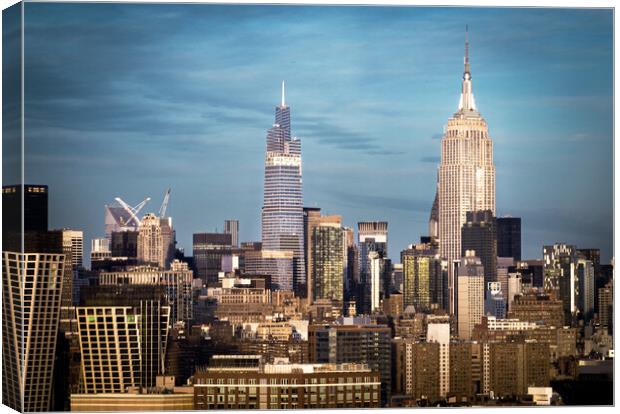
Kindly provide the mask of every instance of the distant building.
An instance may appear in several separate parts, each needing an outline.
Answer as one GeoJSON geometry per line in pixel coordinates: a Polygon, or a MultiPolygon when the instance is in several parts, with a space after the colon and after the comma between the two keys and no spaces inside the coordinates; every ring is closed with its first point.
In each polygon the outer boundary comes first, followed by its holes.
{"type": "Polygon", "coordinates": [[[272,290],[276,290],[293,291],[292,276],[294,255],[294,251],[274,250],[263,250],[256,251],[247,251],[245,255],[245,273],[248,275],[267,275],[271,276],[271,282],[272,290]]]}
{"type": "Polygon", "coordinates": [[[587,324],[594,315],[595,278],[595,271],[593,261],[580,258],[577,261],[576,275],[579,283],[579,294],[577,307],[583,318],[586,323],[587,324]]]}
{"type": "Polygon", "coordinates": [[[485,315],[491,315],[499,319],[502,319],[506,317],[506,301],[503,294],[502,289],[499,282],[491,282],[487,283],[485,303],[485,315]]]}
{"type": "Polygon", "coordinates": [[[578,299],[581,294],[579,288],[580,284],[577,273],[577,256],[575,247],[571,245],[561,244],[556,244],[543,247],[544,273],[544,285],[545,289],[555,291],[558,296],[562,301],[564,306],[564,312],[565,324],[570,325],[573,317],[578,310],[578,299]]]}
{"type": "Polygon", "coordinates": [[[48,185],[15,184],[17,185],[3,185],[2,195],[3,233],[22,233],[22,215],[23,217],[23,232],[44,232],[48,230],[48,185]],[[23,196],[23,207],[22,204],[22,194],[23,196]]]}
{"type": "Polygon", "coordinates": [[[527,293],[521,296],[516,295],[508,313],[508,318],[513,318],[528,322],[545,324],[547,326],[560,327],[564,326],[563,302],[551,295],[543,293],[527,293]]]}
{"type": "Polygon", "coordinates": [[[170,270],[163,270],[147,266],[137,267],[129,271],[117,272],[102,272],[99,276],[99,285],[104,286],[138,285],[155,286],[161,286],[164,290],[165,297],[171,309],[171,313],[170,318],[172,322],[183,321],[188,322],[193,319],[192,304],[192,289],[193,273],[185,264],[174,260],[170,270]]]}
{"type": "Polygon", "coordinates": [[[549,364],[550,357],[549,350],[549,344],[540,342],[530,341],[514,342],[494,342],[488,343],[490,380],[489,387],[495,396],[526,395],[529,387],[549,387],[549,364]]]}
{"type": "Polygon", "coordinates": [[[400,394],[405,394],[410,396],[417,400],[422,399],[428,400],[431,404],[439,399],[440,395],[440,344],[435,342],[418,342],[410,338],[407,339],[399,338],[394,340],[395,346],[395,359],[396,367],[395,390],[400,394]]]}
{"type": "Polygon", "coordinates": [[[137,259],[138,251],[138,231],[120,231],[120,232],[111,232],[110,247],[112,257],[125,257],[129,259],[137,259]]]}
{"type": "Polygon", "coordinates": [[[449,310],[448,283],[448,275],[447,262],[439,258],[436,249],[431,249],[428,244],[421,244],[411,245],[405,250],[401,251],[401,257],[403,280],[403,301],[405,306],[413,305],[416,311],[423,311],[427,312],[435,308],[449,310]]]}
{"type": "Polygon", "coordinates": [[[321,363],[365,363],[374,371],[379,371],[381,376],[381,401],[384,406],[390,398],[391,388],[391,332],[389,327],[384,325],[351,324],[311,325],[308,330],[310,361],[321,363]]]}
{"type": "Polygon", "coordinates": [[[62,230],[63,240],[63,246],[66,246],[71,252],[70,262],[73,270],[76,270],[83,267],[83,231],[79,230],[64,229],[62,230]]]}
{"type": "Polygon", "coordinates": [[[205,284],[213,285],[218,283],[218,274],[222,269],[222,257],[232,255],[232,234],[226,233],[193,233],[193,253],[194,263],[196,270],[196,277],[202,279],[205,284]]]}
{"type": "Polygon", "coordinates": [[[313,408],[365,408],[380,407],[380,380],[378,372],[363,364],[346,363],[340,364],[329,363],[321,364],[292,364],[285,360],[279,360],[271,364],[263,364],[260,355],[214,355],[208,367],[198,369],[195,375],[195,409],[200,410],[231,409],[290,409],[313,408]]]}
{"type": "Polygon", "coordinates": [[[458,267],[457,278],[457,305],[458,337],[463,340],[469,340],[475,325],[480,323],[481,319],[484,314],[484,270],[480,259],[474,255],[473,251],[467,251],[458,267]]]}
{"type": "Polygon", "coordinates": [[[613,325],[613,279],[606,284],[604,288],[599,289],[598,293],[599,301],[598,313],[599,323],[603,326],[611,328],[613,325]]]}
{"type": "Polygon", "coordinates": [[[326,223],[324,222],[312,227],[311,250],[312,254],[311,261],[312,276],[308,279],[309,283],[313,287],[309,291],[311,300],[324,299],[343,302],[344,277],[343,230],[340,223],[326,223]]]}
{"type": "Polygon", "coordinates": [[[289,286],[301,297],[305,296],[307,290],[304,257],[302,171],[301,140],[291,136],[291,127],[290,106],[285,102],[283,81],[281,102],[275,109],[275,124],[267,131],[265,158],[263,204],[261,219],[261,237],[263,249],[273,251],[293,251],[293,268],[291,272],[283,272],[282,277],[286,274],[293,275],[290,280],[278,280],[282,285],[289,286]]]}
{"type": "Polygon", "coordinates": [[[225,220],[224,225],[224,233],[231,235],[231,243],[232,247],[239,247],[239,220],[225,220]]]}
{"type": "MultiPolygon", "coordinates": [[[[468,54],[468,43],[466,40],[464,67],[461,94],[457,110],[448,121],[441,142],[441,161],[439,167],[439,229],[440,255],[451,263],[464,255],[461,245],[461,229],[466,220],[467,211],[489,210],[495,215],[495,167],[493,161],[493,142],[489,135],[487,123],[479,112],[475,102],[472,86],[472,77],[468,54]]],[[[453,268],[450,268],[450,275],[453,276],[453,268]]]]}
{"type": "Polygon", "coordinates": [[[491,210],[486,210],[482,211],[466,212],[466,221],[463,225],[461,235],[461,252],[464,257],[467,250],[471,250],[475,251],[475,255],[479,257],[484,268],[484,274],[485,284],[497,281],[497,259],[498,255],[497,246],[497,232],[496,220],[491,210]]]}
{"type": "Polygon", "coordinates": [[[496,219],[497,233],[497,253],[498,257],[512,257],[516,262],[521,260],[521,217],[499,217],[496,219]]]}
{"type": "Polygon", "coordinates": [[[138,231],[137,250],[137,258],[140,263],[145,264],[153,264],[158,266],[163,269],[168,268],[174,254],[175,237],[171,218],[161,218],[149,213],[142,218],[138,231]]]}
{"type": "MultiPolygon", "coordinates": [[[[304,261],[306,268],[306,280],[308,289],[306,294],[310,302],[315,301],[315,295],[314,291],[316,282],[314,279],[315,273],[314,266],[315,254],[314,256],[315,245],[315,228],[324,224],[331,225],[335,228],[340,228],[340,232],[342,232],[341,224],[342,220],[341,216],[337,215],[321,216],[320,212],[320,208],[312,207],[304,207],[303,211],[304,215],[304,237],[305,257],[304,261]]],[[[340,251],[339,256],[343,256],[342,259],[340,273],[342,273],[344,268],[344,257],[342,252],[344,240],[340,236],[341,244],[339,247],[340,251]]],[[[338,230],[331,230],[332,234],[338,230]]],[[[324,233],[328,230],[320,230],[324,233]]],[[[336,254],[332,252],[332,257],[336,254]]],[[[332,246],[333,251],[336,247],[332,246]]],[[[341,283],[342,287],[345,284],[341,283]]]]}
{"type": "MultiPolygon", "coordinates": [[[[373,308],[373,285],[377,293],[383,289],[383,284],[384,278],[389,276],[376,272],[382,272],[386,270],[382,259],[388,259],[388,223],[380,221],[373,221],[371,222],[358,222],[358,228],[359,264],[360,274],[358,289],[358,293],[356,298],[357,312],[361,314],[366,313],[371,313],[373,308]],[[375,252],[378,255],[373,255],[374,261],[375,279],[373,284],[373,276],[371,266],[371,252],[375,252]]],[[[378,300],[375,296],[375,306],[378,306],[378,300]]]]}

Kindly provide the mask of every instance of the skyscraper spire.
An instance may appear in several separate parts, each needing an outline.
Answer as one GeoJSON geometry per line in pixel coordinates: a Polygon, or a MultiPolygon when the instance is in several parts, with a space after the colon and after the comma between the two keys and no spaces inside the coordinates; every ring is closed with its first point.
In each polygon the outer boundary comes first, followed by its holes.
{"type": "Polygon", "coordinates": [[[281,89],[281,105],[282,107],[286,106],[285,99],[285,82],[286,81],[282,80],[281,89]]]}
{"type": "Polygon", "coordinates": [[[466,25],[465,36],[465,44],[464,67],[462,86],[462,90],[458,107],[458,112],[465,113],[472,115],[477,115],[477,110],[472,89],[471,76],[469,58],[468,24],[466,25]]]}
{"type": "Polygon", "coordinates": [[[465,32],[465,46],[464,67],[464,73],[470,73],[469,57],[469,53],[468,30],[468,26],[466,23],[465,32]]]}

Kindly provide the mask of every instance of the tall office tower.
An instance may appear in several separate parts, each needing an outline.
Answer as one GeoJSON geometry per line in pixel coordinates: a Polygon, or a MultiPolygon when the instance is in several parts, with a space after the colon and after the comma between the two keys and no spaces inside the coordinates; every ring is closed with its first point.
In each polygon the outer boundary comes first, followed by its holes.
{"type": "Polygon", "coordinates": [[[45,232],[48,228],[48,185],[22,185],[18,184],[3,186],[2,194],[3,212],[3,234],[14,233],[22,233],[22,217],[23,219],[23,232],[45,232]],[[23,190],[23,207],[22,204],[22,188],[23,190]]]}
{"type": "Polygon", "coordinates": [[[133,259],[137,258],[138,252],[138,231],[120,231],[120,232],[111,232],[110,247],[112,257],[126,257],[129,259],[133,259]]]}
{"type": "Polygon", "coordinates": [[[439,226],[440,254],[450,263],[460,258],[462,252],[461,245],[461,228],[466,221],[467,211],[490,210],[495,214],[495,168],[493,162],[493,143],[489,137],[487,123],[477,110],[474,99],[468,53],[468,42],[466,38],[463,81],[461,94],[457,112],[449,119],[441,144],[441,162],[439,168],[439,226]]]}
{"type": "MultiPolygon", "coordinates": [[[[371,312],[372,290],[371,265],[370,252],[377,252],[378,258],[387,259],[388,255],[388,223],[384,221],[373,221],[371,222],[358,222],[359,268],[359,279],[357,303],[358,313],[367,313],[371,312]]],[[[387,275],[380,275],[380,286],[382,280],[387,275]]]]}
{"type": "Polygon", "coordinates": [[[314,300],[325,299],[342,302],[344,282],[343,275],[344,262],[343,247],[344,243],[343,238],[344,233],[340,223],[330,223],[324,222],[316,226],[312,227],[311,249],[312,253],[311,257],[313,274],[308,284],[313,284],[312,289],[308,292],[313,294],[308,299],[314,301],[314,300]]]}
{"type": "Polygon", "coordinates": [[[170,318],[172,322],[183,321],[188,322],[193,318],[192,309],[192,289],[193,273],[185,263],[174,260],[171,264],[171,270],[161,270],[146,266],[140,266],[128,271],[116,272],[101,272],[99,275],[99,286],[141,285],[148,286],[161,286],[163,290],[165,299],[171,310],[170,318]]]}
{"type": "Polygon", "coordinates": [[[457,279],[457,309],[458,335],[461,340],[470,340],[475,325],[480,323],[482,316],[484,316],[484,292],[485,288],[484,279],[484,271],[482,263],[478,257],[474,256],[474,252],[468,250],[458,266],[457,279]]]}
{"type": "Polygon", "coordinates": [[[239,229],[239,221],[237,220],[225,220],[224,225],[224,233],[229,234],[231,234],[231,243],[232,247],[239,247],[238,241],[239,235],[238,237],[239,229]]]}
{"type": "Polygon", "coordinates": [[[64,272],[65,256],[61,249],[61,243],[52,234],[53,242],[46,247],[45,233],[41,233],[35,246],[28,246],[28,241],[24,239],[25,253],[3,250],[2,279],[3,298],[2,327],[2,403],[18,411],[27,412],[50,411],[50,398],[52,394],[53,373],[60,311],[62,284],[64,272]]]}
{"type": "Polygon", "coordinates": [[[162,287],[150,285],[109,285],[85,288],[77,312],[79,339],[82,352],[82,388],[85,393],[126,393],[128,387],[140,387],[144,389],[154,387],[156,383],[156,376],[164,374],[164,364],[170,320],[170,307],[166,305],[162,287]]]}
{"type": "Polygon", "coordinates": [[[595,281],[594,266],[592,261],[579,258],[577,261],[576,273],[579,284],[579,294],[577,307],[585,322],[588,323],[593,316],[594,310],[595,281]]]}
{"type": "Polygon", "coordinates": [[[272,290],[293,291],[293,274],[294,252],[282,250],[260,250],[256,251],[247,251],[245,254],[245,273],[248,275],[270,275],[272,290]]]}
{"type": "Polygon", "coordinates": [[[276,106],[275,125],[268,130],[266,143],[264,187],[264,198],[262,212],[262,245],[264,249],[269,250],[294,251],[293,279],[290,283],[298,296],[305,296],[307,289],[305,273],[304,252],[302,175],[301,140],[291,137],[290,126],[290,108],[285,101],[283,81],[281,105],[276,106]]]}
{"type": "MultiPolygon", "coordinates": [[[[314,279],[315,274],[314,265],[314,229],[323,224],[333,224],[341,228],[342,217],[338,215],[321,216],[320,212],[320,208],[312,207],[306,207],[303,209],[304,219],[304,244],[305,252],[304,261],[306,269],[307,292],[307,296],[310,303],[316,299],[313,292],[316,283],[314,279]]],[[[343,248],[341,245],[341,251],[343,248]]]]}
{"type": "Polygon", "coordinates": [[[427,342],[435,342],[439,344],[439,365],[438,369],[439,373],[439,395],[442,397],[446,397],[450,389],[450,325],[449,321],[443,322],[429,322],[427,326],[427,342]]]}
{"type": "Polygon", "coordinates": [[[380,302],[380,295],[382,283],[382,279],[385,273],[385,260],[377,251],[371,251],[368,253],[369,267],[368,271],[370,276],[367,280],[367,285],[366,289],[369,294],[369,300],[368,302],[370,306],[368,312],[373,313],[381,309],[380,302]]]}
{"type": "Polygon", "coordinates": [[[222,256],[232,255],[232,235],[225,233],[193,233],[193,254],[196,271],[196,277],[202,279],[204,283],[213,285],[218,283],[218,274],[221,270],[222,264],[222,256]]]}
{"type": "Polygon", "coordinates": [[[545,289],[555,291],[564,304],[565,325],[571,325],[572,317],[578,309],[577,304],[580,293],[579,288],[580,283],[576,271],[577,258],[575,246],[562,244],[556,244],[543,247],[544,285],[545,289]]]}
{"type": "Polygon", "coordinates": [[[599,289],[598,294],[599,299],[598,306],[598,316],[599,322],[601,326],[612,327],[613,325],[613,278],[602,288],[599,289]]]}
{"type": "Polygon", "coordinates": [[[462,256],[465,256],[465,251],[470,250],[475,251],[475,255],[480,258],[484,269],[485,281],[485,285],[490,282],[497,281],[497,247],[496,220],[491,210],[466,212],[466,221],[463,225],[461,233],[461,250],[462,256]]]}
{"type": "Polygon", "coordinates": [[[591,261],[593,265],[594,269],[594,274],[595,278],[599,277],[601,272],[600,257],[600,249],[590,248],[582,248],[577,250],[577,255],[581,258],[591,261]]]}
{"type": "Polygon", "coordinates": [[[64,247],[71,252],[70,261],[73,271],[83,267],[83,231],[79,230],[64,229],[62,230],[63,242],[63,247],[64,247]]]}
{"type": "Polygon", "coordinates": [[[497,257],[512,257],[516,262],[521,260],[521,217],[499,217],[496,219],[497,237],[497,257]]]}
{"type": "Polygon", "coordinates": [[[508,289],[506,303],[507,301],[507,308],[509,312],[512,308],[512,304],[516,297],[521,295],[523,291],[522,278],[521,273],[508,273],[508,289]]]}
{"type": "Polygon", "coordinates": [[[355,318],[346,318],[341,325],[311,325],[308,329],[309,357],[311,362],[328,363],[365,363],[373,370],[381,372],[381,397],[382,405],[385,406],[390,399],[391,387],[391,368],[392,364],[391,349],[391,329],[385,325],[355,324],[355,318]]]}
{"type": "Polygon", "coordinates": [[[428,244],[419,243],[421,244],[411,245],[405,250],[401,251],[401,261],[403,268],[403,296],[404,306],[414,305],[416,312],[430,312],[433,308],[447,309],[448,304],[447,277],[447,263],[439,258],[435,249],[429,248],[428,244]]]}
{"type": "Polygon", "coordinates": [[[111,257],[110,240],[106,238],[95,238],[91,240],[91,249],[90,253],[91,263],[91,269],[92,267],[92,261],[103,261],[108,259],[111,257]]]}
{"type": "Polygon", "coordinates": [[[350,271],[349,269],[354,263],[349,261],[349,251],[355,244],[354,229],[347,227],[343,227],[343,270],[344,286],[343,299],[348,301],[348,293],[351,287],[350,282],[349,275],[350,271]]]}
{"type": "Polygon", "coordinates": [[[161,268],[167,268],[174,254],[174,234],[171,218],[160,218],[150,212],[144,216],[139,226],[137,242],[137,258],[140,263],[147,264],[154,264],[161,268]]]}

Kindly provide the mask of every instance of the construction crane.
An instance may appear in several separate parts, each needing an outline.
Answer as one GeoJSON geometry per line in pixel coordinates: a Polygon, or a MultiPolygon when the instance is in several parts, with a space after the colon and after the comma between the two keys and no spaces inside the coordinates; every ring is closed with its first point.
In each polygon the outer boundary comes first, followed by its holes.
{"type": "Polygon", "coordinates": [[[171,191],[171,188],[168,188],[164,196],[164,198],[161,206],[159,212],[159,217],[161,218],[165,218],[165,215],[169,200],[171,191]]]}
{"type": "Polygon", "coordinates": [[[141,223],[137,215],[144,206],[150,201],[150,197],[145,198],[144,200],[134,207],[129,205],[119,197],[114,198],[123,208],[130,216],[132,218],[138,227],[141,223]]]}

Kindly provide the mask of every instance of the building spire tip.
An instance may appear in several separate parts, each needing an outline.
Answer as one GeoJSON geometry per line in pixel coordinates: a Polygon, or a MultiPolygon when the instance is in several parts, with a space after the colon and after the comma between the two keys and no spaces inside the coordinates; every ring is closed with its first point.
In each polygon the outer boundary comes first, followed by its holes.
{"type": "Polygon", "coordinates": [[[286,105],[285,100],[285,82],[286,81],[282,80],[281,87],[281,106],[285,106],[286,105]]]}

